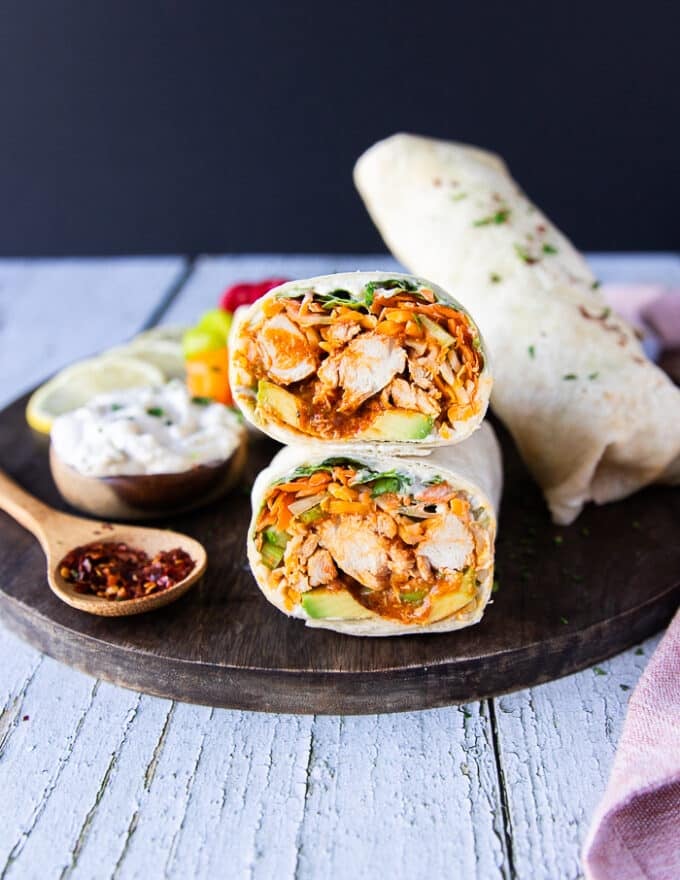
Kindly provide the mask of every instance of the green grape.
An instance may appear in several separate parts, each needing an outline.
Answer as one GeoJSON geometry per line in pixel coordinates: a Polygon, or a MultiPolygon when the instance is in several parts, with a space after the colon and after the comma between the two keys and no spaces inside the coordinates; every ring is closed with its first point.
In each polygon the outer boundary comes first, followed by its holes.
{"type": "Polygon", "coordinates": [[[198,326],[189,329],[184,334],[182,340],[182,348],[184,356],[188,358],[203,352],[224,348],[225,344],[224,336],[220,333],[205,327],[198,326]]]}

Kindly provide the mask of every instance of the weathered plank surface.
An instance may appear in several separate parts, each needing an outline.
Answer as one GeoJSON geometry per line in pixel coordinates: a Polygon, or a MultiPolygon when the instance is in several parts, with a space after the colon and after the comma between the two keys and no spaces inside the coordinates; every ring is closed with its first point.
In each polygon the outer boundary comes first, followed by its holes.
{"type": "MultiPolygon", "coordinates": [[[[619,685],[633,686],[656,640],[601,665],[604,676],[589,670],[566,679],[480,705],[395,716],[321,717],[267,716],[183,705],[124,691],[56,664],[2,631],[0,647],[0,877],[42,878],[63,877],[302,877],[436,876],[550,878],[579,877],[578,853],[590,813],[605,784],[629,693],[619,685]]],[[[181,262],[123,261],[126,283],[113,281],[117,261],[46,263],[0,262],[0,400],[7,401],[58,365],[135,332],[173,288],[181,262]],[[109,291],[97,299],[97,319],[76,345],[61,333],[63,312],[49,305],[50,297],[68,297],[69,313],[79,312],[95,290],[109,291]],[[30,291],[31,307],[16,301],[30,291]],[[26,346],[26,326],[31,331],[31,347],[26,346]]],[[[232,281],[269,275],[300,276],[350,268],[380,268],[393,263],[377,258],[226,258],[203,258],[163,318],[167,321],[191,320],[232,281]]],[[[613,280],[671,280],[679,262],[673,258],[606,258],[595,260],[597,274],[613,280]]]]}

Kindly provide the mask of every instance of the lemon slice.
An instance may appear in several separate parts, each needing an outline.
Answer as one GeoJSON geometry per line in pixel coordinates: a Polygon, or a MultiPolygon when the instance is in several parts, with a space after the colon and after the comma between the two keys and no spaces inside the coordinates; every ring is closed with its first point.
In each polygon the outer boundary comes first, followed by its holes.
{"type": "Polygon", "coordinates": [[[84,360],[66,368],[36,390],[29,400],[26,411],[26,419],[32,428],[43,433],[49,433],[56,417],[84,405],[97,394],[134,387],[165,384],[164,374],[157,366],[136,357],[111,355],[84,360]]]}
{"type": "Polygon", "coordinates": [[[181,344],[182,338],[188,327],[181,325],[158,325],[136,335],[132,341],[134,343],[144,340],[158,340],[171,342],[175,342],[181,344]]]}
{"type": "Polygon", "coordinates": [[[181,344],[170,339],[156,338],[141,336],[134,338],[129,344],[108,350],[102,353],[101,357],[109,359],[111,357],[131,357],[145,361],[155,366],[161,370],[167,380],[174,378],[185,379],[185,373],[184,357],[181,344]]]}

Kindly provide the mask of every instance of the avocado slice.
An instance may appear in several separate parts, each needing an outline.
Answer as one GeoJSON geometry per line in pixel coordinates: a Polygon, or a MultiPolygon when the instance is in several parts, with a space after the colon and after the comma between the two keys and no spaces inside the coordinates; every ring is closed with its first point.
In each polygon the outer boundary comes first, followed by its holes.
{"type": "Polygon", "coordinates": [[[417,315],[422,324],[431,335],[445,348],[452,347],[455,343],[454,337],[434,321],[429,318],[425,315],[417,315]]]}
{"type": "Polygon", "coordinates": [[[315,619],[356,619],[374,617],[374,613],[367,609],[355,600],[347,590],[332,591],[321,587],[309,591],[302,594],[301,603],[303,608],[309,617],[315,619]]]}
{"type": "Polygon", "coordinates": [[[294,395],[282,388],[265,380],[259,380],[257,394],[257,407],[275,413],[285,423],[298,428],[300,424],[299,400],[294,395]]]}
{"type": "Polygon", "coordinates": [[[369,428],[359,434],[360,439],[372,439],[386,441],[398,441],[423,440],[430,435],[433,425],[433,417],[418,412],[407,410],[389,410],[378,415],[369,428]]]}
{"type": "Polygon", "coordinates": [[[476,589],[476,572],[471,566],[464,574],[460,589],[440,595],[434,594],[430,596],[431,610],[426,622],[431,623],[447,618],[458,611],[471,601],[475,597],[476,589]]]}

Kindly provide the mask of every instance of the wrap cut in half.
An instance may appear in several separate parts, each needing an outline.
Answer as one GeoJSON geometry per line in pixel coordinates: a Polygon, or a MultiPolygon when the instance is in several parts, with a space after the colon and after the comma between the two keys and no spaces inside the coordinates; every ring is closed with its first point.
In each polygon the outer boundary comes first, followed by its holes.
{"type": "Polygon", "coordinates": [[[652,482],[680,483],[680,391],[646,356],[632,328],[606,305],[586,261],[550,221],[526,199],[498,156],[471,147],[400,133],[374,145],[356,162],[355,182],[371,216],[393,254],[410,270],[430,276],[465,303],[477,320],[493,355],[495,381],[491,405],[511,432],[526,463],[544,492],[555,522],[572,523],[588,500],[603,503],[624,497],[652,482]]]}
{"type": "Polygon", "coordinates": [[[248,533],[248,557],[255,579],[266,598],[285,614],[304,619],[307,625],[359,636],[380,636],[444,632],[478,623],[490,596],[493,582],[496,517],[502,482],[501,454],[493,430],[486,424],[460,445],[437,449],[426,457],[389,457],[367,446],[313,446],[284,448],[258,477],[251,493],[253,514],[248,533]]]}
{"type": "Polygon", "coordinates": [[[282,443],[363,441],[388,444],[385,450],[399,452],[406,445],[425,448],[462,441],[480,425],[487,408],[492,384],[487,353],[477,327],[468,313],[442,289],[418,277],[375,272],[358,272],[317,277],[283,284],[235,316],[230,342],[230,383],[235,400],[249,422],[282,443]]]}

